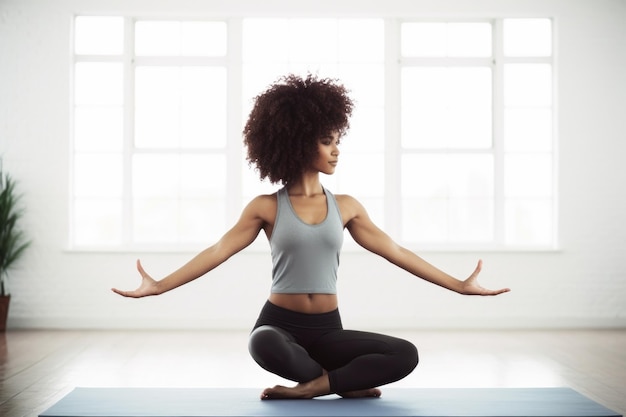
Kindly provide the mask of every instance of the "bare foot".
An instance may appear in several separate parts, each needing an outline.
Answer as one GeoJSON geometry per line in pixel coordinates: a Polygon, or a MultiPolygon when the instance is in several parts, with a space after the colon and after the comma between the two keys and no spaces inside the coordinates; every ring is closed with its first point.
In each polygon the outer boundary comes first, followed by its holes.
{"type": "Polygon", "coordinates": [[[379,389],[375,388],[370,388],[372,389],[368,389],[352,391],[343,393],[338,393],[341,397],[346,398],[352,398],[375,397],[380,397],[382,393],[379,389]]]}
{"type": "MultiPolygon", "coordinates": [[[[319,396],[329,394],[327,393],[318,393],[311,391],[309,386],[306,384],[299,384],[294,387],[288,387],[277,385],[272,388],[268,388],[263,391],[261,395],[261,400],[276,399],[310,399],[319,396]]],[[[368,397],[373,398],[377,398],[381,396],[381,391],[377,388],[370,388],[372,389],[357,390],[337,394],[344,398],[363,398],[368,397]]]]}
{"type": "Polygon", "coordinates": [[[288,387],[277,385],[272,388],[267,388],[262,392],[261,397],[262,400],[273,399],[310,399],[316,396],[306,391],[301,383],[293,387],[288,387]]]}
{"type": "Polygon", "coordinates": [[[310,399],[319,396],[330,394],[330,385],[327,373],[323,373],[321,376],[315,379],[304,383],[300,383],[291,388],[279,385],[264,390],[261,395],[261,399],[310,399]]]}

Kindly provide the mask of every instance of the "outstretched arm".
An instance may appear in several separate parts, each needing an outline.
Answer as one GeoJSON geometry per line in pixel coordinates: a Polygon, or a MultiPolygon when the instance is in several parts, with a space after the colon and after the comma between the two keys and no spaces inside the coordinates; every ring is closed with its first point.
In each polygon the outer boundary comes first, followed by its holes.
{"type": "Polygon", "coordinates": [[[416,276],[434,284],[458,293],[468,295],[497,295],[511,290],[507,288],[492,290],[484,288],[479,284],[477,279],[482,267],[482,261],[479,260],[476,268],[466,280],[459,280],[442,271],[407,249],[399,245],[373,223],[362,205],[352,197],[342,195],[342,212],[347,214],[348,220],[346,227],[356,242],[366,249],[381,256],[392,263],[416,276]]]}
{"type": "Polygon", "coordinates": [[[207,273],[221,264],[233,255],[251,244],[256,238],[264,223],[260,212],[263,202],[258,198],[250,203],[244,210],[239,220],[217,243],[201,252],[176,271],[159,281],[153,279],[143,268],[139,260],[137,262],[137,268],[142,278],[140,286],[136,290],[125,291],[113,287],[112,291],[122,296],[136,298],[160,294],[169,291],[194,280],[207,273]]]}

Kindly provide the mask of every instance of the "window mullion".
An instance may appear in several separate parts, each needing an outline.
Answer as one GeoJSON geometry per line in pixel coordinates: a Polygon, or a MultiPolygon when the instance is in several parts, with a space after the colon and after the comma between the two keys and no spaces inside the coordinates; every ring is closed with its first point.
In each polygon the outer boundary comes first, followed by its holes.
{"type": "Polygon", "coordinates": [[[504,76],[504,57],[502,40],[503,38],[503,28],[502,19],[494,19],[493,42],[493,112],[493,136],[494,170],[494,240],[496,245],[503,245],[505,241],[505,229],[506,221],[505,217],[504,176],[504,76]]]}
{"type": "Polygon", "coordinates": [[[127,16],[124,20],[124,53],[123,57],[124,67],[124,120],[123,163],[123,185],[122,246],[130,246],[133,244],[133,218],[132,161],[134,149],[134,99],[135,73],[134,50],[134,19],[127,16]]]}
{"type": "Polygon", "coordinates": [[[241,137],[242,111],[243,106],[242,99],[242,64],[243,24],[241,18],[232,18],[228,22],[226,69],[227,69],[227,141],[226,145],[227,161],[227,168],[226,189],[231,191],[226,193],[226,219],[229,224],[234,223],[242,205],[243,188],[242,175],[243,142],[241,137]]]}
{"type": "Polygon", "coordinates": [[[400,22],[396,19],[385,19],[385,131],[385,201],[384,205],[385,221],[385,227],[391,235],[400,238],[401,224],[401,208],[402,204],[401,197],[401,149],[400,108],[401,86],[400,77],[401,73],[400,54],[400,22]]]}

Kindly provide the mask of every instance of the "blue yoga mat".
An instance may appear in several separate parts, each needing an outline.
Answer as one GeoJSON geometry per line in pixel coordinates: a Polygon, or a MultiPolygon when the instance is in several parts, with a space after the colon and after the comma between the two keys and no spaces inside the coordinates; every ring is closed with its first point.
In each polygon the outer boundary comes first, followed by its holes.
{"type": "Polygon", "coordinates": [[[77,388],[39,416],[42,417],[212,417],[390,417],[576,417],[622,416],[569,388],[513,388],[429,389],[389,388],[384,390],[381,398],[343,399],[333,395],[310,400],[259,400],[260,390],[252,389],[166,388],[77,388]]]}

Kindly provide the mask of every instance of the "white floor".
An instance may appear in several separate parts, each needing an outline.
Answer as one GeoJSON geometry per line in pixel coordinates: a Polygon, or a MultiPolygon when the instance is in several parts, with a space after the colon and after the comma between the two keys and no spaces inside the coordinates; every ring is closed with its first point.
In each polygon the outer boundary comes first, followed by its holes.
{"type": "MultiPolygon", "coordinates": [[[[293,384],[266,372],[253,362],[247,351],[247,331],[226,332],[196,331],[167,332],[67,331],[11,331],[0,337],[0,415],[4,417],[34,417],[76,387],[242,387],[259,389],[276,384],[293,384]]],[[[606,331],[401,331],[385,332],[412,340],[420,352],[420,364],[411,375],[391,385],[399,387],[570,387],[623,415],[626,411],[626,330],[606,331]]]]}

